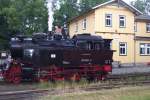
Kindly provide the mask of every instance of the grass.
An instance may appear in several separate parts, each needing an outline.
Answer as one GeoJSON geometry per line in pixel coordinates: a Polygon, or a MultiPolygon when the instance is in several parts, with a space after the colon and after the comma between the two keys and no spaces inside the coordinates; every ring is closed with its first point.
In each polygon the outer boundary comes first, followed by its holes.
{"type": "Polygon", "coordinates": [[[78,82],[64,81],[58,81],[53,83],[51,82],[42,82],[36,85],[38,86],[35,87],[42,89],[48,89],[46,88],[53,89],[61,89],[74,88],[86,87],[90,85],[94,84],[94,81],[93,83],[89,83],[86,79],[83,79],[78,82]]]}
{"type": "Polygon", "coordinates": [[[40,100],[150,100],[150,86],[145,86],[141,87],[135,86],[137,87],[127,87],[118,89],[106,90],[97,91],[91,92],[85,92],[81,91],[74,93],[70,93],[55,95],[49,95],[41,98],[40,100]]]}

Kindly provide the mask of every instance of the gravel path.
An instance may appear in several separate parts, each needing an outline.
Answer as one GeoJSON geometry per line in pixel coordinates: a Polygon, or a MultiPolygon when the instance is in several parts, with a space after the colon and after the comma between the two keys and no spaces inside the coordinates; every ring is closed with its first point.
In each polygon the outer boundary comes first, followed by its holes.
{"type": "Polygon", "coordinates": [[[0,92],[8,92],[9,91],[10,92],[15,90],[16,91],[29,90],[33,90],[37,88],[36,85],[34,85],[29,83],[25,84],[21,84],[17,85],[4,83],[5,82],[0,82],[0,92]]]}
{"type": "Polygon", "coordinates": [[[122,68],[113,68],[112,73],[113,75],[117,74],[115,75],[120,74],[125,74],[138,73],[144,73],[148,72],[146,73],[150,72],[150,67],[129,67],[125,68],[126,67],[122,68]]]}

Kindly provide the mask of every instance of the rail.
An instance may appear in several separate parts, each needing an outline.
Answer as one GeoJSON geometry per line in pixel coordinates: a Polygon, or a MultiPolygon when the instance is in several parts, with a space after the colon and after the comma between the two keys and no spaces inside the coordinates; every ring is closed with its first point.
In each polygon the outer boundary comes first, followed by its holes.
{"type": "Polygon", "coordinates": [[[108,76],[108,80],[103,81],[99,82],[97,82],[87,85],[89,86],[83,87],[79,87],[77,90],[76,87],[69,88],[57,89],[49,89],[33,90],[17,91],[8,92],[4,92],[0,93],[0,100],[37,100],[36,98],[49,94],[47,95],[55,95],[67,93],[71,93],[79,91],[98,91],[104,89],[108,89],[119,88],[123,87],[137,85],[135,86],[150,85],[150,73],[140,73],[142,74],[134,73],[136,74],[132,74],[124,75],[126,74],[120,75],[110,75],[108,76]]]}

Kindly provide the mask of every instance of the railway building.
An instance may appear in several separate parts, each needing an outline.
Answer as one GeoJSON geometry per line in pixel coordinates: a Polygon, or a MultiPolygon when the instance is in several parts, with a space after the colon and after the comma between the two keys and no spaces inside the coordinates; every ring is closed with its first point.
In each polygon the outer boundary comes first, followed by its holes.
{"type": "Polygon", "coordinates": [[[112,39],[111,48],[116,51],[113,55],[113,60],[122,64],[123,65],[127,66],[144,64],[148,64],[150,61],[150,16],[146,15],[145,15],[137,9],[123,1],[124,0],[112,0],[96,6],[84,13],[76,17],[69,21],[69,34],[71,37],[76,34],[87,33],[92,33],[92,35],[99,35],[101,36],[105,39],[112,39]]]}

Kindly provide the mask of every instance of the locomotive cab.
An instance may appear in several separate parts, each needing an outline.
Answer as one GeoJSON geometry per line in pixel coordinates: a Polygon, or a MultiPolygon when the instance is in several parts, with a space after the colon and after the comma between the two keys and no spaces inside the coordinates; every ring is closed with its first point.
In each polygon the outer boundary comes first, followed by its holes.
{"type": "Polygon", "coordinates": [[[92,65],[96,64],[101,65],[107,64],[111,65],[112,59],[112,57],[113,51],[109,49],[111,48],[109,47],[111,44],[110,45],[111,41],[111,40],[106,39],[106,40],[104,39],[100,36],[95,36],[85,33],[83,34],[79,34],[73,37],[73,39],[75,42],[75,44],[77,48],[80,51],[74,51],[74,53],[77,52],[74,56],[78,57],[75,63],[77,63],[83,65],[92,65]],[[78,59],[79,58],[81,59],[78,59]],[[108,63],[105,63],[106,62],[108,63]]]}
{"type": "Polygon", "coordinates": [[[75,39],[76,47],[81,49],[82,50],[99,50],[103,48],[104,48],[104,40],[99,36],[90,36],[92,35],[85,33],[87,34],[79,34],[73,37],[74,41],[75,39]]]}

